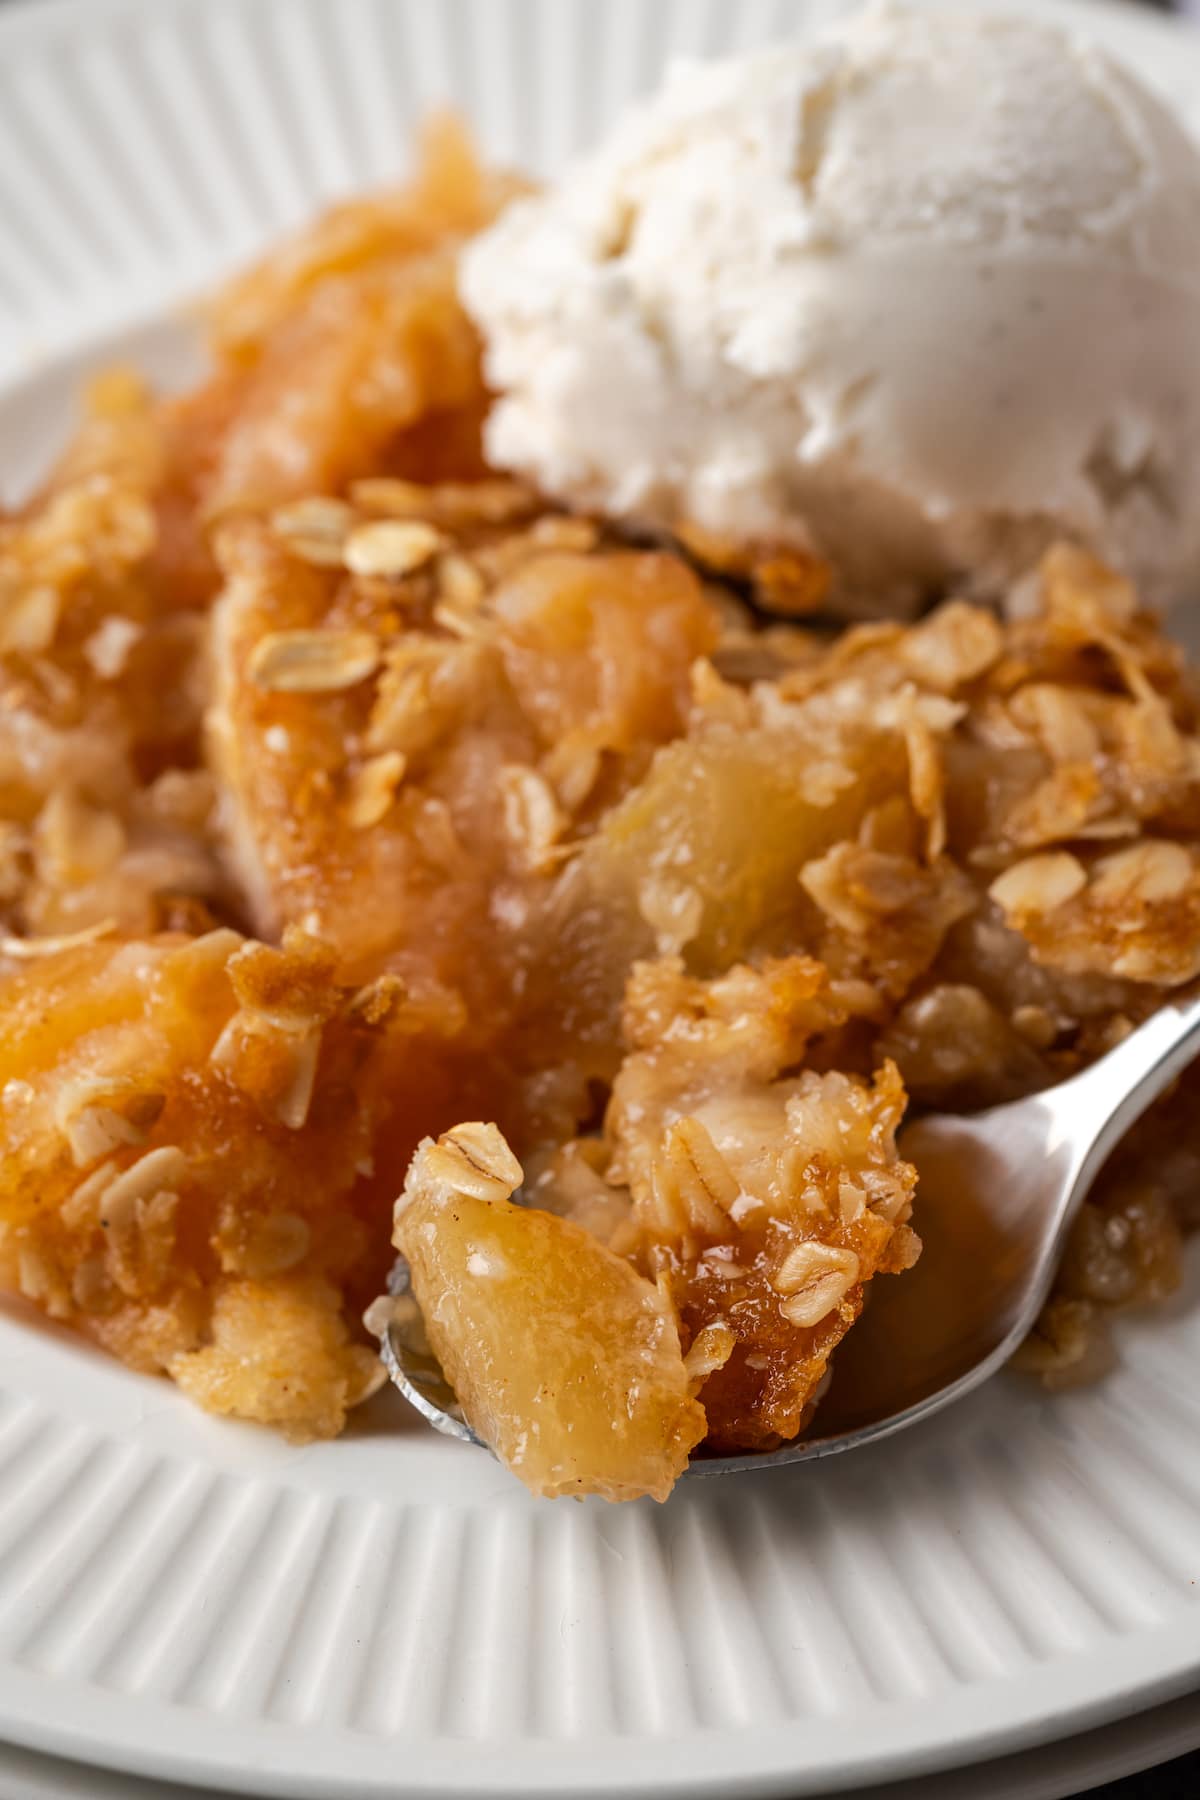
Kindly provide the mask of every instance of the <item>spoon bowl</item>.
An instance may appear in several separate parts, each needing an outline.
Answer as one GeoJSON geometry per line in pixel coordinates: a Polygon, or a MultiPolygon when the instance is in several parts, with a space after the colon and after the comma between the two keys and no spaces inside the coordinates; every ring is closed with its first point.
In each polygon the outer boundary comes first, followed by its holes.
{"type": "MultiPolygon", "coordinates": [[[[781,1466],[839,1454],[895,1434],[969,1394],[1003,1365],[1029,1332],[1048,1296],[1071,1225],[1112,1147],[1200,1051],[1200,995],[1166,1005],[1096,1064],[1053,1089],[972,1117],[932,1116],[917,1121],[902,1135],[901,1150],[920,1172],[914,1218],[924,1244],[921,1258],[903,1277],[874,1281],[865,1314],[837,1351],[830,1391],[818,1410],[816,1433],[774,1451],[694,1458],[685,1474],[702,1477],[781,1466]]],[[[381,1356],[394,1383],[436,1430],[480,1446],[435,1358],[385,1320],[380,1330],[381,1356]]],[[[399,1257],[388,1286],[394,1298],[409,1293],[408,1265],[399,1257]]]]}

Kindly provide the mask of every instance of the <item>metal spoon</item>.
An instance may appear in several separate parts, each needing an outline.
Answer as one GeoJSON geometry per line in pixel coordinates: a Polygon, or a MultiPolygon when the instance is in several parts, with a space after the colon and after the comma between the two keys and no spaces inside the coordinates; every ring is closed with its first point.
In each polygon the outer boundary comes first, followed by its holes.
{"type": "MultiPolygon", "coordinates": [[[[872,1283],[870,1304],[835,1356],[832,1386],[817,1415],[818,1434],[768,1453],[693,1459],[687,1474],[705,1476],[800,1462],[850,1450],[898,1432],[970,1393],[1003,1365],[1030,1330],[1049,1293],[1070,1225],[1111,1149],[1176,1076],[1200,1053],[1199,996],[1164,1006],[1098,1063],[1056,1088],[973,1117],[930,1116],[907,1129],[900,1148],[920,1172],[914,1219],[925,1247],[914,1270],[872,1283]]],[[[395,1385],[438,1431],[479,1445],[435,1359],[411,1347],[393,1326],[381,1331],[381,1356],[395,1385]]],[[[394,1268],[388,1291],[399,1297],[409,1291],[408,1267],[401,1257],[394,1268]]]]}

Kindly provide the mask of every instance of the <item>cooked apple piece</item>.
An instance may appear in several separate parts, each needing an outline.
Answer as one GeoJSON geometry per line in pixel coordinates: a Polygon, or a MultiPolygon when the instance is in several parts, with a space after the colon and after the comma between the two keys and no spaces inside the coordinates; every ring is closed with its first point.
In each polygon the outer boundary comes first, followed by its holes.
{"type": "Polygon", "coordinates": [[[531,1008],[542,1049],[549,1040],[600,1079],[611,1080],[619,1057],[621,1003],[634,960],[678,951],[696,974],[715,975],[739,958],[788,948],[817,936],[813,907],[799,879],[806,864],[855,831],[873,807],[905,790],[907,776],[903,737],[869,727],[842,751],[833,749],[833,722],[822,719],[818,736],[787,721],[772,725],[702,720],[687,735],[661,749],[644,781],[608,814],[534,916],[536,951],[531,1008]]]}
{"type": "Polygon", "coordinates": [[[647,1495],[664,1500],[705,1430],[704,1412],[694,1399],[670,1302],[630,1264],[570,1220],[512,1204],[510,1197],[523,1178],[521,1168],[495,1125],[465,1124],[419,1148],[397,1208],[395,1242],[411,1264],[413,1287],[431,1342],[474,1430],[533,1492],[549,1497],[594,1493],[615,1501],[647,1495]]]}
{"type": "Polygon", "coordinates": [[[627,552],[597,544],[589,555],[569,548],[579,530],[595,531],[586,521],[549,517],[533,528],[554,547],[520,564],[493,591],[491,603],[498,625],[496,640],[510,683],[546,757],[546,772],[566,808],[591,814],[608,807],[642,775],[656,747],[682,732],[690,706],[691,673],[696,660],[716,647],[719,617],[688,567],[674,555],[627,552]]]}
{"type": "Polygon", "coordinates": [[[820,965],[797,957],[755,970],[743,966],[708,984],[686,976],[677,962],[640,966],[630,984],[625,1027],[633,1048],[616,1081],[607,1125],[614,1154],[608,1178],[629,1183],[649,1269],[673,1300],[687,1348],[718,1328],[732,1332],[731,1352],[709,1374],[700,1391],[708,1422],[707,1443],[715,1449],[766,1449],[800,1434],[812,1413],[834,1349],[861,1313],[867,1283],[878,1272],[900,1272],[915,1262],[920,1244],[908,1224],[917,1172],[897,1156],[894,1136],[906,1099],[895,1066],[886,1064],[870,1085],[842,1073],[792,1073],[808,1038],[846,1015],[820,965]]]}

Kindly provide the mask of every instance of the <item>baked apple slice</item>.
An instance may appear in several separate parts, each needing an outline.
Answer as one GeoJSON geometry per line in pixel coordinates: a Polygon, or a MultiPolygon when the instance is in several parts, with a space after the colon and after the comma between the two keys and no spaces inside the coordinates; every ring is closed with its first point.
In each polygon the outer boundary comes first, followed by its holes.
{"type": "Polygon", "coordinates": [[[523,1171],[496,1126],[469,1122],[419,1148],[397,1210],[395,1242],[410,1264],[413,1288],[432,1345],[472,1427],[531,1491],[544,1496],[598,1494],[615,1501],[647,1495],[664,1500],[705,1431],[704,1412],[693,1397],[693,1372],[684,1360],[671,1301],[629,1263],[571,1220],[511,1203],[523,1171]]]}

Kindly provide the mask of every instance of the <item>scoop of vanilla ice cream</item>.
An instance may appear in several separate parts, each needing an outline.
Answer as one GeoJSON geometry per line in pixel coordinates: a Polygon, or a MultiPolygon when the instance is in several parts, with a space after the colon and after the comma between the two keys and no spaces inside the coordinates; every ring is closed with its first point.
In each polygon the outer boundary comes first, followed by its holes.
{"type": "Polygon", "coordinates": [[[1025,18],[887,8],[871,10],[822,38],[722,63],[686,65],[554,189],[516,203],[465,254],[461,292],[485,339],[487,373],[499,396],[487,429],[490,456],[569,502],[657,530],[689,525],[747,544],[793,544],[825,554],[836,567],[837,601],[848,611],[902,611],[950,580],[990,593],[1025,570],[1055,536],[1072,536],[1135,577],[1152,598],[1169,599],[1200,578],[1200,152],[1161,102],[1087,41],[1025,18]]]}

